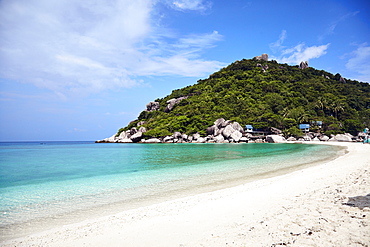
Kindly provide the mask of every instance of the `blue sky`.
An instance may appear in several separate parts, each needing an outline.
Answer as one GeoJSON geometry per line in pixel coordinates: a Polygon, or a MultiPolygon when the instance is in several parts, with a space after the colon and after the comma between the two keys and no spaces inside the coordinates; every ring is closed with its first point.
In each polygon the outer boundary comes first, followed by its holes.
{"type": "Polygon", "coordinates": [[[110,136],[136,118],[148,102],[168,95],[172,90],[192,84],[236,60],[247,59],[265,53],[279,62],[295,65],[302,61],[308,61],[310,66],[361,81],[370,82],[370,3],[362,0],[309,1],[199,0],[97,0],[82,1],[78,0],[0,0],[0,141],[59,140],[93,140],[102,139],[110,136]]]}

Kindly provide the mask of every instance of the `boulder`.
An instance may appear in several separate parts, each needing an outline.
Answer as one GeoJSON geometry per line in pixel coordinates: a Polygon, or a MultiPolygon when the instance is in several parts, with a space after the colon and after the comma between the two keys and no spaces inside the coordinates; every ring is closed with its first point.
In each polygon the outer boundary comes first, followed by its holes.
{"type": "Polygon", "coordinates": [[[200,138],[197,138],[197,142],[200,143],[205,143],[206,141],[206,139],[202,137],[198,137],[200,138]]]}
{"type": "Polygon", "coordinates": [[[198,133],[194,134],[193,135],[193,140],[198,140],[196,139],[200,138],[200,134],[198,133]]]}
{"type": "Polygon", "coordinates": [[[167,101],[166,103],[168,104],[165,109],[164,111],[167,113],[171,111],[173,108],[175,104],[177,104],[184,99],[189,98],[186,96],[184,97],[174,98],[167,101]]]}
{"type": "Polygon", "coordinates": [[[142,132],[138,132],[136,133],[129,138],[133,141],[131,142],[139,142],[142,138],[142,132]]]}
{"type": "Polygon", "coordinates": [[[313,139],[308,135],[306,135],[302,137],[304,141],[310,141],[313,139]]]}
{"type": "Polygon", "coordinates": [[[133,141],[131,139],[126,138],[118,140],[119,143],[132,143],[133,141]]]}
{"type": "Polygon", "coordinates": [[[304,69],[310,67],[308,65],[308,61],[302,61],[299,66],[300,69],[304,69]]]}
{"type": "Polygon", "coordinates": [[[239,142],[243,142],[247,143],[249,141],[248,137],[241,137],[239,141],[239,142]]]}
{"type": "Polygon", "coordinates": [[[141,127],[139,126],[146,124],[146,121],[141,121],[137,123],[137,127],[141,127]]]}
{"type": "Polygon", "coordinates": [[[226,126],[222,133],[222,134],[225,138],[229,138],[232,133],[236,131],[235,130],[231,125],[227,125],[229,126],[226,126]]]}
{"type": "Polygon", "coordinates": [[[221,135],[216,135],[218,136],[214,137],[215,142],[220,143],[224,142],[225,139],[224,139],[223,135],[219,134],[221,135]]]}
{"type": "Polygon", "coordinates": [[[112,135],[111,137],[107,138],[104,139],[105,142],[116,142],[117,141],[116,138],[117,140],[116,134],[112,135]]]}
{"type": "Polygon", "coordinates": [[[124,139],[128,138],[127,137],[127,133],[124,131],[122,131],[118,137],[119,140],[124,139]]]}
{"type": "Polygon", "coordinates": [[[147,132],[146,128],[144,127],[140,127],[138,131],[143,133],[147,132]]]}
{"type": "Polygon", "coordinates": [[[174,140],[173,136],[166,136],[163,140],[163,142],[173,142],[173,138],[174,140]]]}
{"type": "Polygon", "coordinates": [[[283,143],[287,141],[283,136],[277,135],[267,135],[266,137],[266,141],[269,143],[283,143]]]}
{"type": "Polygon", "coordinates": [[[236,122],[232,123],[232,125],[233,129],[240,132],[241,133],[245,132],[244,131],[244,130],[238,122],[236,122]]]}
{"type": "Polygon", "coordinates": [[[341,83],[346,83],[346,80],[341,76],[339,80],[341,83]]]}
{"type": "Polygon", "coordinates": [[[323,135],[318,137],[320,141],[327,141],[331,138],[327,137],[329,136],[323,135]]]}
{"type": "Polygon", "coordinates": [[[157,138],[152,138],[144,141],[146,142],[144,143],[161,143],[161,140],[157,138]]]}
{"type": "Polygon", "coordinates": [[[132,127],[129,133],[132,135],[136,134],[138,131],[134,126],[133,129],[132,127]]]}
{"type": "Polygon", "coordinates": [[[206,129],[207,136],[208,135],[214,135],[215,133],[215,131],[217,127],[214,125],[209,127],[206,129]]]}
{"type": "Polygon", "coordinates": [[[222,125],[225,121],[225,119],[221,118],[219,119],[218,119],[214,122],[214,126],[219,127],[217,128],[222,128],[222,125]]]}
{"type": "Polygon", "coordinates": [[[334,136],[334,139],[339,142],[352,142],[352,137],[350,135],[344,134],[336,134],[338,135],[334,136]]]}
{"type": "Polygon", "coordinates": [[[178,139],[182,138],[182,134],[179,132],[174,132],[172,136],[174,137],[172,138],[178,139]]]}
{"type": "Polygon", "coordinates": [[[268,61],[268,54],[263,54],[260,56],[256,56],[255,59],[259,60],[268,61]]]}
{"type": "Polygon", "coordinates": [[[146,111],[151,112],[151,111],[155,111],[159,110],[160,106],[159,102],[149,102],[146,106],[147,110],[146,108],[146,111]]]}
{"type": "Polygon", "coordinates": [[[235,142],[239,142],[242,137],[242,133],[238,131],[234,131],[230,136],[235,142]]]}

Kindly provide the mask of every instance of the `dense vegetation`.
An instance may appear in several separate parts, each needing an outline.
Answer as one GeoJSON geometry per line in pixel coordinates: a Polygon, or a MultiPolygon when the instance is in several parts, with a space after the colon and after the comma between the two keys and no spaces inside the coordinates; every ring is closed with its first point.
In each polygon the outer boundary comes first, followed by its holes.
{"type": "Polygon", "coordinates": [[[334,75],[325,71],[312,68],[301,69],[297,66],[290,66],[286,64],[279,64],[275,61],[258,61],[254,59],[249,60],[243,59],[232,64],[211,75],[208,79],[200,80],[194,85],[172,91],[166,98],[154,100],[160,104],[160,110],[150,112],[144,111],[139,115],[138,119],[130,123],[127,127],[120,129],[118,133],[133,127],[140,121],[145,121],[144,127],[149,131],[145,135],[156,137],[170,135],[176,131],[188,134],[199,133],[204,135],[207,127],[212,125],[216,119],[221,118],[239,122],[241,125],[252,124],[254,128],[263,129],[270,127],[275,127],[283,130],[286,136],[297,136],[301,133],[297,125],[301,123],[313,123],[321,120],[323,124],[321,128],[313,126],[313,130],[319,130],[327,135],[331,134],[347,132],[355,134],[366,126],[370,126],[370,84],[351,80],[343,80],[339,74],[334,75]],[[168,100],[182,96],[189,96],[176,105],[168,114],[164,112],[168,100]],[[268,67],[265,73],[257,64],[268,67]]]}

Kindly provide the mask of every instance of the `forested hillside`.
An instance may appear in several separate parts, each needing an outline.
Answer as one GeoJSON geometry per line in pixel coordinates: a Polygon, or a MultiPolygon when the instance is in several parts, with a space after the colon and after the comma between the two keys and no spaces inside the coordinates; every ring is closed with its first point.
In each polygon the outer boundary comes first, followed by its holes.
{"type": "Polygon", "coordinates": [[[204,136],[207,127],[211,126],[216,119],[221,118],[237,121],[242,125],[251,124],[254,128],[261,129],[272,127],[282,129],[284,134],[296,136],[301,133],[297,126],[301,123],[310,123],[314,131],[320,129],[311,124],[315,121],[322,121],[321,131],[328,135],[338,133],[348,132],[354,134],[370,124],[370,84],[342,78],[339,74],[334,75],[325,71],[308,67],[303,69],[296,66],[290,66],[286,64],[280,64],[275,61],[267,61],[254,59],[244,60],[237,61],[191,86],[175,90],[165,98],[157,99],[151,104],[157,107],[149,108],[139,114],[138,119],[130,123],[127,127],[120,129],[118,133],[140,125],[146,128],[145,136],[158,137],[169,135],[177,131],[182,133],[193,134],[197,132],[204,136]]]}

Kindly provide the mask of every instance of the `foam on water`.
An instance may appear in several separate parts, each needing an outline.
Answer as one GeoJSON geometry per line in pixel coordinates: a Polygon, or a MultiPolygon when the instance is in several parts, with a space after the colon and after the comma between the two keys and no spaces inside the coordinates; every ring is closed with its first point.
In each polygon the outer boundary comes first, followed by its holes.
{"type": "Polygon", "coordinates": [[[88,218],[92,215],[101,216],[127,209],[201,192],[210,191],[247,182],[280,171],[286,171],[338,156],[339,147],[320,145],[275,144],[125,144],[59,143],[47,143],[43,145],[35,143],[0,144],[0,228],[3,239],[29,233],[31,229],[34,231],[46,229],[56,225],[71,223],[88,218]]]}

